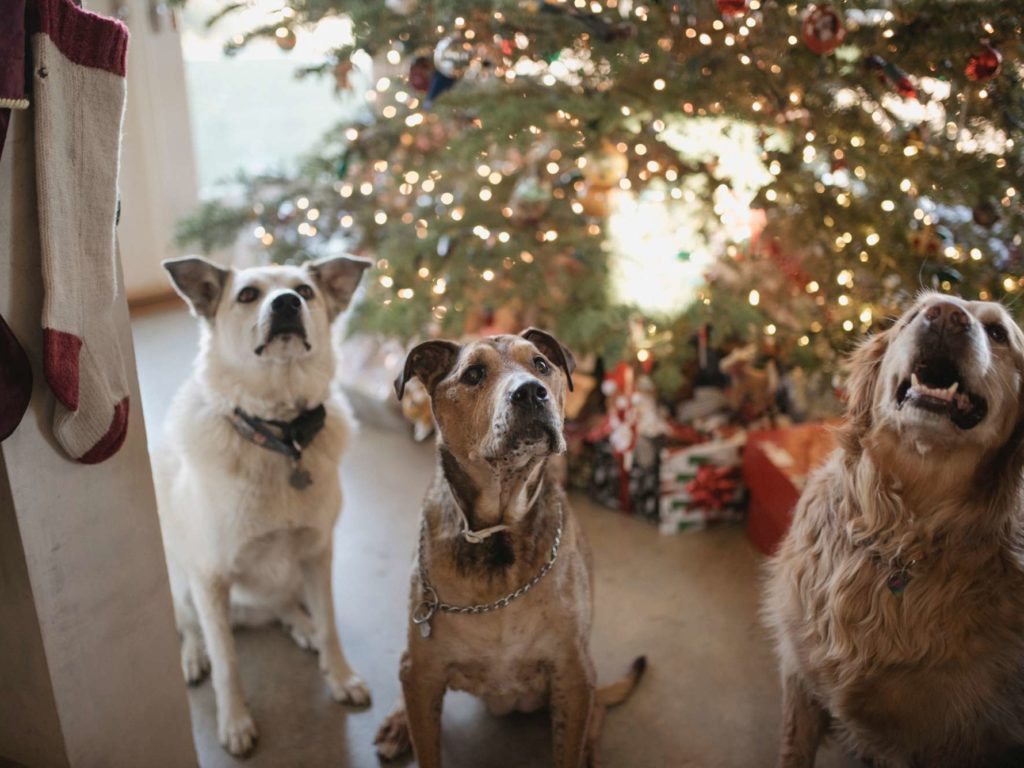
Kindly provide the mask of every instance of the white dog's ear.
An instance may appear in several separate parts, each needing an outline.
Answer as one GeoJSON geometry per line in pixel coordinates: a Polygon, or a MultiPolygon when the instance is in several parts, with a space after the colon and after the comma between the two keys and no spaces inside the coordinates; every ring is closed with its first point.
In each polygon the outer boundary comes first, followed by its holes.
{"type": "Polygon", "coordinates": [[[306,264],[306,268],[326,298],[330,320],[334,319],[348,307],[365,270],[372,265],[372,261],[348,256],[338,256],[323,259],[306,264]]]}
{"type": "Polygon", "coordinates": [[[211,319],[216,312],[225,285],[230,274],[230,270],[225,269],[206,259],[199,257],[176,258],[162,261],[162,266],[168,271],[175,289],[189,304],[195,316],[211,319]]]}
{"type": "Polygon", "coordinates": [[[404,394],[406,383],[415,376],[423,383],[432,398],[436,384],[448,374],[458,357],[461,347],[454,342],[442,340],[422,342],[409,352],[402,373],[395,379],[394,386],[398,400],[401,401],[404,394]]]}
{"type": "Polygon", "coordinates": [[[575,369],[576,365],[575,359],[571,351],[563,345],[552,334],[537,328],[531,327],[522,332],[521,336],[532,343],[554,364],[563,370],[566,376],[569,390],[573,391],[572,373],[575,369]]]}

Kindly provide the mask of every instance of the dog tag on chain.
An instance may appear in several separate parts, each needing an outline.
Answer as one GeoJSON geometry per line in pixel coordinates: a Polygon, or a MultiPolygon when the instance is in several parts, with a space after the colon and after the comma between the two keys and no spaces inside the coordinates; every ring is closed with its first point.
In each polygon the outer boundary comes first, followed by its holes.
{"type": "Polygon", "coordinates": [[[294,463],[292,471],[289,480],[290,485],[297,490],[304,490],[312,484],[312,478],[309,472],[302,467],[300,463],[294,463]]]}

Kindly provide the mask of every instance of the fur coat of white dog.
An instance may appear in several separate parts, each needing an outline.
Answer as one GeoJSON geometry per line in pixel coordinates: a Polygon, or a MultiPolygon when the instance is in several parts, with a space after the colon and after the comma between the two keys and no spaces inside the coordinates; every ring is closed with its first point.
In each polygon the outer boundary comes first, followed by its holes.
{"type": "Polygon", "coordinates": [[[316,650],[332,697],[351,705],[367,705],[371,699],[367,687],[345,660],[336,628],[331,587],[332,535],[342,504],[338,465],[350,430],[344,403],[331,391],[335,365],[331,325],[349,303],[369,262],[340,256],[300,266],[269,266],[234,271],[196,257],[163,262],[174,284],[201,323],[201,342],[194,370],[171,404],[163,447],[154,455],[154,474],[177,623],[182,638],[181,659],[185,680],[194,685],[210,670],[216,698],[219,740],[229,752],[241,756],[253,747],[258,734],[242,691],[231,629],[232,624],[280,620],[302,647],[316,650]]]}

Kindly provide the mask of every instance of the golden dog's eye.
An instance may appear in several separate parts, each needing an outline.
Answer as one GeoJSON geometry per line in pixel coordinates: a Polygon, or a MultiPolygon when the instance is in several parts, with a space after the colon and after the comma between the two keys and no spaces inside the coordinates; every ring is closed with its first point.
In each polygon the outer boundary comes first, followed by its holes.
{"type": "Polygon", "coordinates": [[[248,286],[239,291],[235,299],[240,303],[250,303],[256,300],[260,296],[260,292],[256,287],[248,286]]]}
{"type": "Polygon", "coordinates": [[[545,359],[540,356],[534,357],[534,364],[538,372],[547,375],[550,371],[550,367],[545,359]]]}
{"type": "Polygon", "coordinates": [[[1000,323],[999,322],[986,324],[985,329],[989,337],[996,343],[1003,344],[1007,342],[1008,338],[1008,333],[1005,327],[1000,323]]]}
{"type": "Polygon", "coordinates": [[[303,283],[294,289],[304,300],[308,300],[312,299],[314,295],[314,291],[312,287],[303,283]]]}
{"type": "Polygon", "coordinates": [[[465,370],[461,377],[461,383],[471,386],[474,386],[480,383],[483,379],[486,371],[484,365],[472,365],[465,370]]]}

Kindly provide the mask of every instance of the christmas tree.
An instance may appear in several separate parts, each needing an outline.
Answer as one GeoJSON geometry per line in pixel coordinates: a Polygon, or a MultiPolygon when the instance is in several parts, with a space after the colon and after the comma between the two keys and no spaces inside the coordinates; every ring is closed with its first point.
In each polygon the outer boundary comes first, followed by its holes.
{"type": "Polygon", "coordinates": [[[240,239],[275,261],[297,261],[344,249],[376,260],[356,326],[405,339],[518,329],[531,324],[550,328],[578,352],[651,365],[663,395],[677,392],[698,331],[711,325],[718,344],[755,344],[784,364],[829,370],[862,334],[880,326],[921,287],[999,301],[1024,290],[1021,199],[1024,103],[1021,33],[1024,5],[1010,2],[850,2],[829,6],[754,0],[494,0],[486,3],[445,0],[295,0],[257,29],[227,42],[229,50],[266,35],[285,48],[325,17],[349,17],[355,40],[310,74],[333,75],[332,87],[364,90],[365,106],[358,119],[331,132],[295,176],[247,178],[240,201],[212,201],[181,226],[181,240],[207,251],[240,239]]]}

